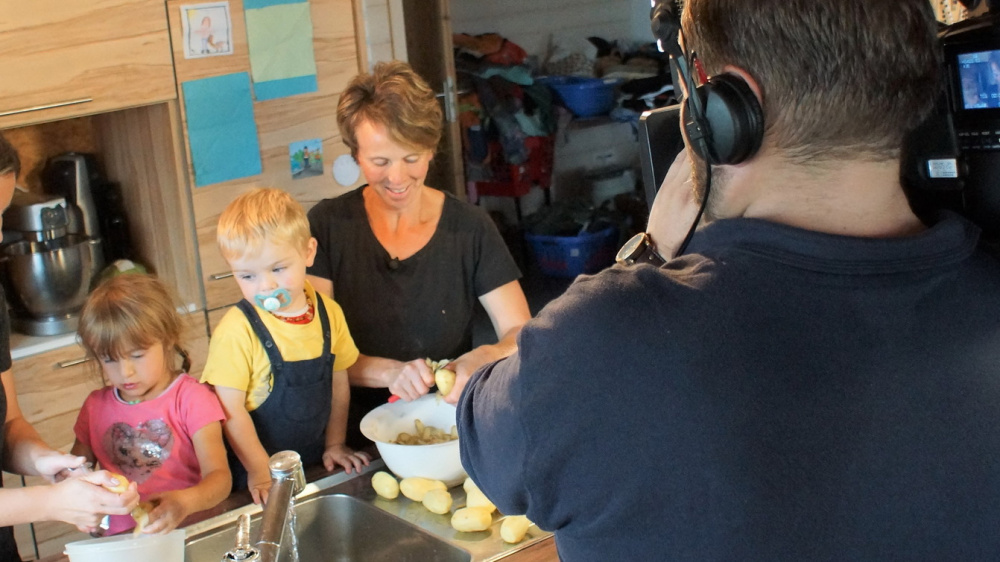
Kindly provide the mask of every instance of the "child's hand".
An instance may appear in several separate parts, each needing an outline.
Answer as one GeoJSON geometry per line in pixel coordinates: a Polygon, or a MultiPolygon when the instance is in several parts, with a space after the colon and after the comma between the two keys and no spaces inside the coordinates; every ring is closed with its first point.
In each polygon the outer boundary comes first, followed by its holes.
{"type": "Polygon", "coordinates": [[[174,491],[153,495],[150,499],[154,506],[148,514],[148,521],[142,530],[142,534],[166,534],[178,527],[190,513],[190,512],[178,491],[174,491]]]}
{"type": "Polygon", "coordinates": [[[252,472],[248,473],[248,488],[251,493],[254,503],[261,505],[266,503],[271,485],[271,480],[269,471],[265,471],[264,475],[256,477],[252,472]]]}
{"type": "Polygon", "coordinates": [[[353,470],[360,473],[363,467],[369,465],[370,459],[369,455],[363,452],[358,452],[354,451],[343,444],[339,444],[328,447],[325,451],[322,457],[325,468],[329,471],[333,471],[335,467],[340,466],[344,468],[346,473],[350,474],[353,470]]]}

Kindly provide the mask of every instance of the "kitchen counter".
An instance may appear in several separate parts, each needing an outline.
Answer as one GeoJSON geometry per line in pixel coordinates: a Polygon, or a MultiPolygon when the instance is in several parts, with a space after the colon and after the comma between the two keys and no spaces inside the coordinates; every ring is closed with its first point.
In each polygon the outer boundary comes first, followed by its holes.
{"type": "MultiPolygon", "coordinates": [[[[9,338],[9,343],[12,359],[16,361],[20,359],[41,353],[77,344],[77,335],[75,331],[63,334],[51,336],[32,336],[15,331],[11,331],[9,338]]],[[[199,309],[192,303],[177,309],[182,314],[189,314],[199,309]]]]}
{"type": "Polygon", "coordinates": [[[25,357],[68,346],[73,345],[77,342],[77,337],[75,332],[54,336],[31,336],[15,332],[11,332],[9,342],[11,351],[12,359],[16,361],[25,357]]]}
{"type": "MultiPolygon", "coordinates": [[[[234,512],[239,513],[256,513],[260,509],[253,505],[248,491],[242,490],[233,494],[214,508],[192,515],[185,520],[182,526],[186,529],[189,538],[205,532],[215,526],[215,521],[232,516],[234,512]]],[[[525,547],[504,557],[504,561],[517,562],[555,562],[559,560],[553,538],[549,535],[538,539],[536,543],[525,547]]],[[[355,475],[345,475],[341,469],[332,473],[319,466],[306,469],[306,480],[311,484],[321,484],[325,481],[350,482],[355,475]]],[[[43,558],[40,562],[68,562],[68,557],[60,555],[43,558]]],[[[366,474],[379,470],[384,470],[379,459],[373,462],[373,466],[367,470],[366,474]]],[[[378,459],[376,448],[372,447],[366,450],[374,459],[378,459]]],[[[218,557],[222,556],[225,552],[219,552],[218,557]]],[[[368,488],[367,482],[361,486],[368,488]]],[[[461,493],[460,487],[455,493],[461,493]]],[[[311,494],[308,488],[305,494],[311,494]]]]}

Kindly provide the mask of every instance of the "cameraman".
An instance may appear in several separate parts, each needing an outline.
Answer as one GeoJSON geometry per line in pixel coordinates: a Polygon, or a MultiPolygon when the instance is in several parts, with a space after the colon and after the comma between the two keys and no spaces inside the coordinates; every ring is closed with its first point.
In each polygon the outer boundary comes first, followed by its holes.
{"type": "Polygon", "coordinates": [[[899,181],[902,136],[929,114],[939,89],[940,59],[933,15],[928,0],[756,0],[687,0],[682,16],[684,39],[708,75],[743,81],[763,109],[762,145],[743,163],[710,166],[682,154],[671,169],[652,208],[648,230],[657,253],[670,259],[696,212],[690,188],[701,195],[712,178],[705,225],[694,235],[685,254],[662,265],[619,266],[578,280],[522,330],[517,354],[477,371],[458,403],[463,463],[472,478],[504,514],[524,513],[542,528],[553,530],[562,560],[995,560],[1000,541],[1000,265],[977,250],[978,227],[951,213],[925,225],[911,212],[899,181]]]}

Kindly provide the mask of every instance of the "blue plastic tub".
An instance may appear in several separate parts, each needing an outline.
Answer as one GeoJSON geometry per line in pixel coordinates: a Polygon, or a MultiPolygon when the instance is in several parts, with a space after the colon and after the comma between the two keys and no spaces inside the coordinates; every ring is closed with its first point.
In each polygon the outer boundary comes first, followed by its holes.
{"type": "Polygon", "coordinates": [[[611,265],[617,252],[618,230],[613,225],[603,230],[592,233],[585,233],[574,237],[541,235],[525,233],[532,255],[540,271],[545,275],[571,278],[584,273],[595,273],[611,265]]]}
{"type": "Polygon", "coordinates": [[[615,105],[615,86],[621,82],[617,79],[604,79],[568,76],[548,76],[538,80],[553,89],[566,107],[575,115],[579,117],[590,117],[607,114],[615,105]]]}

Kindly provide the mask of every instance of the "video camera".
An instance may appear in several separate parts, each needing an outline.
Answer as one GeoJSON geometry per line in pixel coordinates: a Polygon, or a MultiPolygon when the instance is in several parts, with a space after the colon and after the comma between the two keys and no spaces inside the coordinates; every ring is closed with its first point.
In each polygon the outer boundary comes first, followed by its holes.
{"type": "Polygon", "coordinates": [[[933,115],[907,137],[903,152],[901,176],[914,210],[920,215],[938,208],[948,208],[963,214],[983,229],[984,241],[995,244],[1000,238],[1000,12],[991,4],[989,13],[962,21],[942,29],[939,38],[944,56],[945,89],[933,115]]]}

